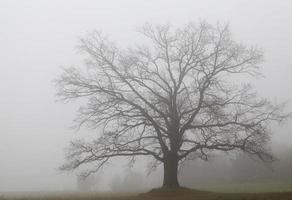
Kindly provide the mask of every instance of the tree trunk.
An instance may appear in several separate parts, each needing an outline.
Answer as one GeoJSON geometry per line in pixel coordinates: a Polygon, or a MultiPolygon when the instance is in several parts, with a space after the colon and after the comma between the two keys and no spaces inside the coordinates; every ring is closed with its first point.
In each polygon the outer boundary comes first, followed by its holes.
{"type": "Polygon", "coordinates": [[[167,156],[167,157],[164,162],[164,174],[163,187],[179,187],[178,176],[178,160],[176,156],[171,155],[167,156]]]}

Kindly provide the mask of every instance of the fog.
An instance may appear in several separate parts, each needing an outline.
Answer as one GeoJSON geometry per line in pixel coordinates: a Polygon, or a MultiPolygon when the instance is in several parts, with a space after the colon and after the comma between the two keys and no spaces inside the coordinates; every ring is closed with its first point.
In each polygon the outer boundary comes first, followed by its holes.
{"type": "MultiPolygon", "coordinates": [[[[106,33],[121,46],[125,47],[139,40],[136,29],[147,21],[154,24],[170,23],[176,26],[182,26],[191,21],[205,20],[211,23],[221,22],[230,24],[231,31],[236,40],[248,45],[256,45],[263,49],[266,61],[262,64],[264,77],[252,81],[260,95],[267,97],[275,102],[282,102],[292,99],[292,68],[291,64],[292,40],[292,2],[288,0],[275,1],[267,0],[233,0],[206,0],[202,1],[184,0],[153,0],[93,1],[85,0],[81,1],[73,0],[28,0],[24,1],[10,0],[0,0],[0,110],[0,192],[15,191],[49,191],[78,190],[76,173],[67,173],[61,172],[57,169],[64,161],[64,150],[74,137],[79,137],[83,134],[90,135],[94,131],[83,128],[78,131],[71,128],[79,105],[75,103],[65,104],[56,101],[53,80],[60,75],[62,66],[75,66],[81,63],[83,58],[76,48],[78,37],[83,36],[89,31],[96,29],[101,30],[106,33]]],[[[145,180],[145,189],[157,186],[162,182],[156,178],[162,176],[159,170],[145,178],[146,171],[144,162],[138,162],[136,166],[129,172],[124,162],[113,163],[106,169],[96,175],[98,179],[96,189],[101,190],[110,190],[118,186],[112,184],[113,180],[140,182],[145,180]],[[134,175],[135,179],[131,179],[130,173],[139,173],[134,175]]],[[[290,149],[290,160],[291,156],[292,137],[291,133],[292,121],[290,120],[287,124],[273,128],[273,147],[282,159],[287,160],[289,155],[280,153],[290,149]],[[279,150],[279,146],[284,146],[283,150],[279,150]]],[[[181,173],[181,177],[188,186],[198,186],[198,182],[187,180],[189,174],[198,174],[202,168],[199,163],[194,163],[195,167],[186,167],[187,176],[181,173]]],[[[240,180],[240,177],[234,169],[232,177],[224,181],[240,180]]],[[[214,161],[208,164],[210,169],[216,165],[217,171],[220,165],[214,161]]],[[[292,112],[291,101],[285,109],[292,112]]],[[[219,172],[226,177],[230,173],[224,172],[219,172]]],[[[263,175],[259,175],[261,180],[267,178],[263,175]]]]}

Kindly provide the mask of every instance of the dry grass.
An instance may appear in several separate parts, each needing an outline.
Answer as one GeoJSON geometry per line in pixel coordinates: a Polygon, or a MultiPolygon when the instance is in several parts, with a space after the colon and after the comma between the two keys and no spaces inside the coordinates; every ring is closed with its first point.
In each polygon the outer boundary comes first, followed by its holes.
{"type": "Polygon", "coordinates": [[[163,188],[155,189],[148,192],[137,195],[124,196],[120,195],[103,195],[103,196],[96,194],[92,194],[88,195],[84,194],[57,195],[28,197],[10,198],[5,199],[4,197],[0,197],[0,200],[10,200],[14,199],[21,200],[32,200],[30,199],[37,200],[292,200],[292,192],[267,193],[220,193],[210,192],[195,190],[184,188],[173,189],[163,188]]]}

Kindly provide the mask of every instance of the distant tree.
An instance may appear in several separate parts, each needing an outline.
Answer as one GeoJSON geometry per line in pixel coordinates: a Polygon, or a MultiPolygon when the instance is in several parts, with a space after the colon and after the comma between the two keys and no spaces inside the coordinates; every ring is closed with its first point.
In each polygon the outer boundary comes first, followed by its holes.
{"type": "Polygon", "coordinates": [[[207,162],[200,160],[191,160],[184,163],[181,167],[181,173],[179,173],[179,178],[183,185],[191,188],[198,187],[206,186],[214,184],[223,184],[230,183],[233,177],[231,176],[232,170],[230,159],[223,154],[217,154],[208,159],[208,162],[207,162]]]}
{"type": "Polygon", "coordinates": [[[258,162],[252,159],[248,156],[241,153],[231,162],[232,166],[230,170],[233,174],[233,179],[238,182],[242,181],[246,182],[251,181],[263,181],[270,180],[268,181],[287,182],[292,182],[292,148],[283,147],[277,147],[281,149],[276,150],[277,156],[277,160],[273,163],[268,165],[264,163],[258,162]]]}
{"type": "Polygon", "coordinates": [[[142,175],[140,173],[130,170],[128,170],[123,181],[124,189],[127,192],[140,191],[145,190],[146,186],[142,175]]]}
{"type": "Polygon", "coordinates": [[[230,169],[230,173],[232,174],[232,177],[235,182],[245,182],[264,181],[273,179],[275,172],[274,167],[270,164],[268,165],[264,163],[256,161],[248,156],[244,154],[241,153],[237,155],[237,157],[231,162],[232,166],[232,169],[230,169]]]}
{"type": "Polygon", "coordinates": [[[122,192],[124,193],[141,191],[146,189],[146,185],[143,179],[143,176],[139,173],[131,170],[127,170],[123,179],[121,179],[119,175],[114,176],[112,180],[111,179],[110,187],[112,191],[117,192],[122,192]]]}
{"type": "Polygon", "coordinates": [[[85,177],[81,176],[77,176],[77,186],[80,191],[88,191],[97,190],[98,179],[97,176],[91,176],[85,177]]]}
{"type": "Polygon", "coordinates": [[[115,192],[122,192],[122,181],[120,177],[121,176],[115,175],[112,179],[109,186],[110,186],[111,190],[115,192]]]}
{"type": "Polygon", "coordinates": [[[282,149],[277,157],[278,159],[275,163],[275,169],[277,172],[277,176],[278,180],[287,181],[292,182],[292,148],[290,147],[282,148],[282,149]]]}
{"type": "Polygon", "coordinates": [[[61,169],[66,170],[73,170],[83,165],[92,165],[91,169],[83,173],[84,177],[97,171],[111,159],[118,157],[127,157],[131,158],[130,162],[134,161],[136,156],[151,156],[154,160],[152,168],[161,163],[164,167],[164,175],[163,186],[172,187],[179,186],[177,175],[179,164],[187,159],[198,158],[207,160],[210,153],[214,151],[229,151],[240,150],[255,156],[264,161],[272,161],[273,157],[267,145],[270,139],[269,123],[273,121],[281,122],[290,116],[282,112],[283,105],[274,105],[265,99],[258,98],[250,85],[240,83],[239,79],[246,76],[253,77],[260,74],[259,65],[262,60],[262,52],[254,47],[246,47],[234,41],[227,26],[213,26],[206,23],[197,24],[192,23],[183,28],[175,29],[168,25],[158,26],[145,25],[140,32],[148,39],[146,44],[124,50],[119,48],[96,30],[81,40],[80,48],[86,55],[86,70],[74,67],[64,69],[63,74],[57,79],[58,91],[57,95],[64,100],[82,99],[88,101],[80,108],[77,120],[80,126],[85,124],[92,128],[100,131],[100,135],[91,142],[81,140],[73,141],[67,153],[67,161],[61,169]]]}

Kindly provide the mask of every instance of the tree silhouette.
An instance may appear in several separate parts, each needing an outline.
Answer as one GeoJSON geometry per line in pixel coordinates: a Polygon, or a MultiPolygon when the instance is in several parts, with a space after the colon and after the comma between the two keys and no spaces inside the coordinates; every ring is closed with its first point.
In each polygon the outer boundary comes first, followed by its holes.
{"type": "Polygon", "coordinates": [[[91,142],[80,140],[72,142],[67,153],[67,161],[61,168],[65,170],[73,170],[82,165],[93,165],[82,175],[86,176],[98,170],[111,159],[117,157],[130,157],[132,163],[136,156],[151,156],[154,160],[152,168],[162,163],[164,167],[164,177],[163,186],[174,187],[180,186],[177,177],[179,164],[186,159],[200,158],[207,161],[209,153],[216,151],[225,151],[240,150],[255,156],[264,161],[272,161],[273,157],[267,145],[270,139],[269,125],[272,121],[281,122],[290,116],[282,111],[283,105],[273,105],[268,100],[259,98],[250,85],[232,81],[238,78],[254,77],[261,74],[259,65],[262,60],[262,52],[254,47],[245,47],[232,39],[228,26],[215,26],[205,23],[196,24],[191,23],[183,28],[176,29],[169,25],[155,26],[147,24],[139,31],[146,39],[145,44],[124,50],[118,47],[96,30],[81,40],[80,49],[87,55],[85,68],[79,68],[73,67],[64,69],[63,73],[57,80],[58,96],[64,100],[84,99],[88,102],[80,108],[77,120],[79,125],[86,125],[100,131],[100,135],[91,142]]]}

